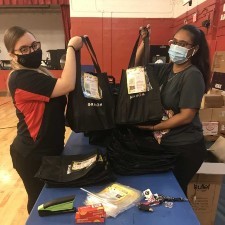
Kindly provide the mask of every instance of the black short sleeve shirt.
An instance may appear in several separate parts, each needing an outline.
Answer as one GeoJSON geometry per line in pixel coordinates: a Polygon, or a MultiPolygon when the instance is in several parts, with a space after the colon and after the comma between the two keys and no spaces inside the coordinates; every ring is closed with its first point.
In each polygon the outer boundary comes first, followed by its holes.
{"type": "Polygon", "coordinates": [[[19,121],[17,127],[18,128],[17,135],[13,143],[13,147],[23,154],[26,155],[34,151],[44,152],[49,153],[56,152],[63,149],[64,143],[65,124],[64,113],[66,101],[65,96],[54,98],[50,98],[56,83],[57,79],[51,77],[33,70],[27,70],[16,70],[10,75],[9,82],[9,88],[16,110],[16,114],[19,121]]]}
{"type": "MultiPolygon", "coordinates": [[[[205,86],[203,76],[199,69],[193,65],[189,67],[183,71],[177,74],[173,73],[172,69],[163,74],[159,72],[165,68],[165,65],[157,65],[157,71],[156,78],[159,74],[158,80],[164,80],[160,83],[161,87],[161,98],[164,109],[168,110],[172,110],[176,114],[180,112],[180,109],[184,108],[199,109],[201,104],[202,98],[204,94],[205,86]]],[[[163,145],[184,145],[193,143],[198,141],[203,138],[202,125],[199,118],[199,114],[197,112],[194,118],[191,123],[178,127],[171,129],[168,133],[163,136],[161,143],[163,145]]]]}

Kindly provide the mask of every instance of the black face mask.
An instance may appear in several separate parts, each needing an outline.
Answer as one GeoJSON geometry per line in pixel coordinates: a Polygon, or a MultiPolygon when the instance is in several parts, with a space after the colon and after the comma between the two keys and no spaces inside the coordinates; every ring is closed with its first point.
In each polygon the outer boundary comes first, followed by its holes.
{"type": "Polygon", "coordinates": [[[30,68],[35,68],[35,69],[39,67],[41,65],[42,55],[42,50],[40,49],[37,50],[31,53],[23,55],[16,55],[18,58],[18,63],[25,67],[30,68]]]}

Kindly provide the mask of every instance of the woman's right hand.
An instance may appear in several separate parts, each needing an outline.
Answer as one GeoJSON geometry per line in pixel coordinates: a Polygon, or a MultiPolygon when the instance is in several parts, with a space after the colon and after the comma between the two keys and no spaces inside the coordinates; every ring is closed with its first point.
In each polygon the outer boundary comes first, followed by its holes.
{"type": "Polygon", "coordinates": [[[149,41],[150,33],[150,26],[149,24],[145,27],[141,27],[140,26],[139,31],[142,41],[139,46],[136,53],[135,62],[135,66],[142,66],[143,64],[143,60],[142,60],[144,56],[144,47],[148,48],[148,52],[149,51],[149,47],[150,39],[149,41]]]}
{"type": "Polygon", "coordinates": [[[150,24],[146,24],[148,25],[144,27],[141,27],[139,28],[140,32],[139,30],[142,39],[143,41],[147,39],[149,39],[150,34],[151,30],[150,24]]]}
{"type": "Polygon", "coordinates": [[[82,38],[78,36],[76,36],[72,37],[69,41],[68,46],[72,46],[71,45],[76,49],[74,50],[80,50],[82,48],[83,44],[82,38]]]}

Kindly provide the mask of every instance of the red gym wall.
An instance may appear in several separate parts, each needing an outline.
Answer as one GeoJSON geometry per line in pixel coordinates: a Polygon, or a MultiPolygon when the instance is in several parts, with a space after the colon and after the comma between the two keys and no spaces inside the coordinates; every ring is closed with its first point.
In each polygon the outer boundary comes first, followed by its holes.
{"type": "MultiPolygon", "coordinates": [[[[165,45],[172,38],[175,31],[185,23],[193,24],[202,29],[205,33],[210,48],[211,62],[215,51],[225,51],[225,44],[223,44],[225,40],[225,20],[220,20],[223,13],[223,5],[225,4],[225,0],[208,0],[175,19],[161,18],[148,19],[144,18],[143,19],[127,18],[110,18],[72,17],[71,20],[71,35],[81,35],[86,34],[89,36],[95,50],[102,70],[116,77],[116,81],[119,82],[121,73],[121,69],[127,67],[133,46],[138,34],[138,28],[149,23],[152,27],[151,44],[156,45],[165,45]],[[207,19],[209,19],[211,24],[209,28],[202,27],[202,22],[207,19]],[[193,16],[197,11],[196,21],[193,23],[193,16]]],[[[85,50],[82,50],[83,59],[82,64],[92,64],[90,58],[85,50]]]]}
{"type": "MultiPolygon", "coordinates": [[[[172,36],[173,32],[173,27],[174,19],[152,19],[120,18],[71,18],[71,35],[80,35],[87,34],[91,41],[96,52],[101,69],[109,74],[116,77],[117,82],[119,82],[122,68],[127,68],[129,62],[129,58],[131,54],[134,44],[138,36],[139,27],[144,25],[151,24],[152,30],[151,43],[155,45],[164,45],[168,43],[172,36]]],[[[82,57],[83,59],[82,64],[92,64],[89,56],[87,53],[87,51],[82,49],[82,57]]]]}
{"type": "Polygon", "coordinates": [[[184,24],[184,21],[187,21],[187,23],[194,24],[205,32],[207,40],[209,45],[211,58],[211,62],[212,62],[215,51],[225,51],[225,43],[224,45],[225,37],[225,18],[221,20],[221,17],[225,12],[223,12],[223,8],[225,3],[225,0],[208,0],[199,5],[195,8],[189,11],[177,18],[176,18],[174,26],[175,28],[176,29],[184,24]],[[208,29],[202,26],[202,22],[206,20],[209,19],[210,21],[210,26],[208,29]],[[197,18],[196,22],[193,22],[193,16],[197,11],[197,18]]]}
{"type": "MultiPolygon", "coordinates": [[[[173,37],[174,32],[186,22],[189,24],[193,24],[204,30],[210,48],[211,62],[212,62],[215,51],[225,51],[225,13],[223,11],[225,0],[208,0],[194,8],[175,19],[161,18],[148,19],[144,18],[140,19],[130,18],[102,18],[80,17],[71,17],[71,35],[82,35],[86,34],[89,36],[95,50],[102,70],[107,73],[116,77],[116,81],[119,82],[122,68],[126,68],[128,64],[130,55],[135,41],[138,35],[138,28],[149,23],[152,27],[151,44],[156,45],[166,45],[168,41],[173,37]],[[202,22],[207,19],[209,19],[211,23],[209,29],[202,27],[202,22]],[[196,22],[193,22],[193,15],[197,12],[196,22]]],[[[6,90],[6,82],[9,71],[0,70],[0,90],[6,90]]],[[[85,48],[82,51],[82,64],[92,64],[91,60],[85,48]]]]}

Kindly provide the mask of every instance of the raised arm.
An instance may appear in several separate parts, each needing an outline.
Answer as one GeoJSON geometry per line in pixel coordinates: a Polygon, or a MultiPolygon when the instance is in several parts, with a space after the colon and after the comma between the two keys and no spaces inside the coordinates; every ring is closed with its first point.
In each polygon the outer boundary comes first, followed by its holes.
{"type": "MultiPolygon", "coordinates": [[[[135,61],[135,66],[138,66],[142,65],[142,61],[144,54],[144,42],[148,41],[148,40],[150,37],[150,26],[149,24],[145,27],[140,27],[140,32],[142,41],[141,42],[137,50],[135,61]]],[[[150,51],[150,45],[146,46],[148,47],[148,51],[150,51]]]]}
{"type": "Polygon", "coordinates": [[[75,86],[76,78],[76,61],[75,50],[77,51],[81,49],[83,45],[82,38],[77,36],[76,36],[72,38],[71,38],[68,44],[68,46],[66,56],[66,60],[64,68],[62,73],[61,78],[57,79],[57,81],[54,89],[51,96],[52,98],[67,94],[68,93],[73,90],[74,90],[75,86]]]}

